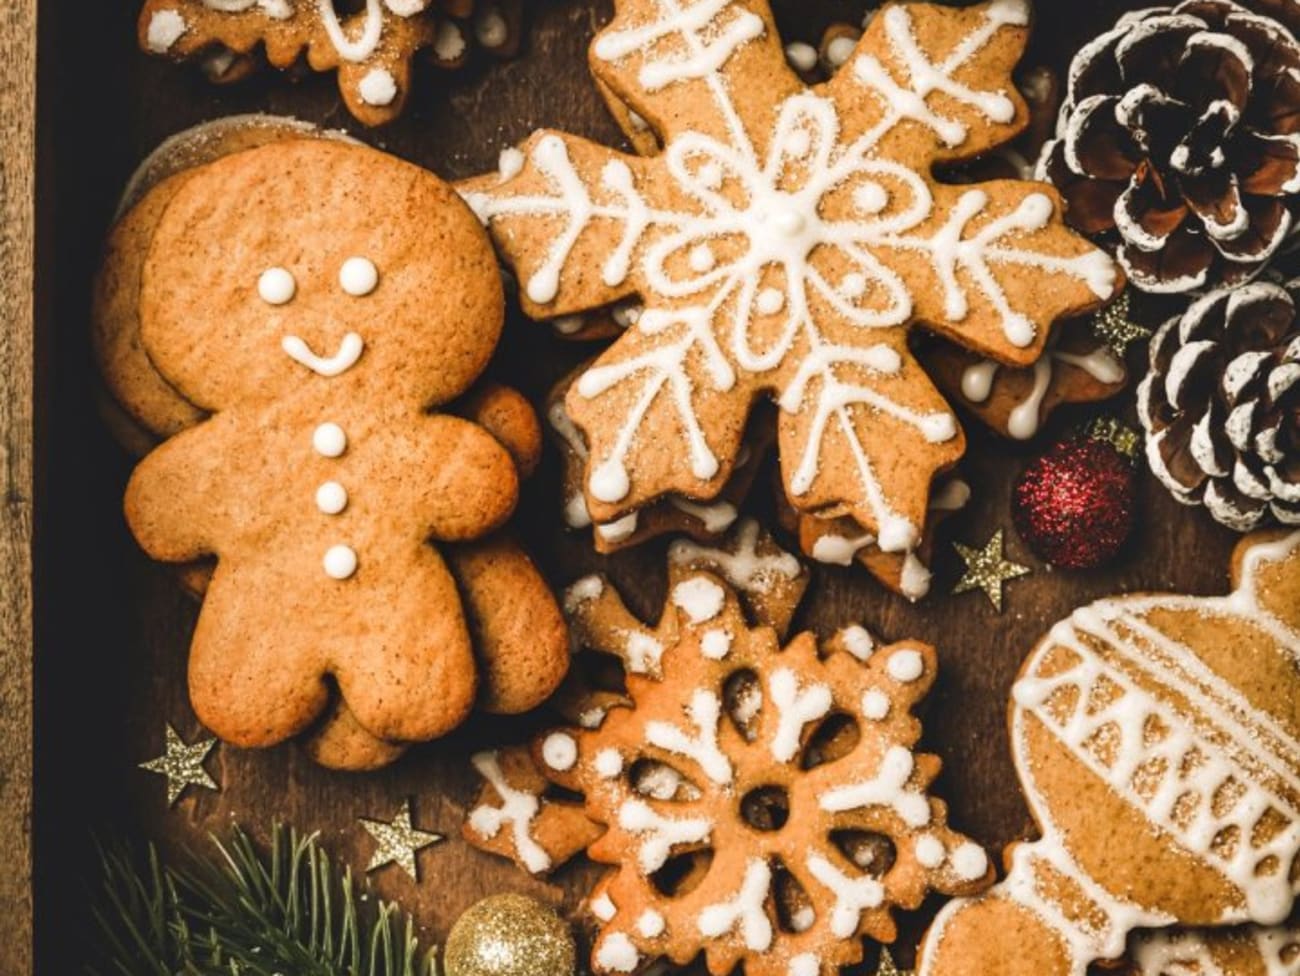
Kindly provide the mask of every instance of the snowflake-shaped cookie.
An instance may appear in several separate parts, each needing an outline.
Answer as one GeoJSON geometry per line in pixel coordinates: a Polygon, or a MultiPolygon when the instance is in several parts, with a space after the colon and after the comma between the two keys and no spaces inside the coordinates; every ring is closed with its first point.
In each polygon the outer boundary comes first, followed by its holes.
{"type": "Polygon", "coordinates": [[[960,11],[918,4],[891,6],[873,21],[846,68],[827,84],[808,89],[788,67],[765,0],[617,0],[615,21],[594,42],[590,60],[597,79],[653,129],[665,148],[654,158],[631,158],[568,135],[543,131],[503,160],[502,180],[475,182],[466,193],[521,280],[526,312],[548,320],[638,295],[645,306],[634,326],[581,377],[568,398],[568,410],[591,446],[586,489],[592,518],[606,524],[669,493],[709,501],[726,485],[755,399],[770,395],[780,406],[779,431],[785,489],[798,510],[852,515],[888,551],[907,551],[919,540],[932,476],[960,458],[964,441],[955,419],[907,350],[906,329],[916,321],[996,360],[1024,366],[1039,356],[1052,320],[1092,307],[1113,294],[1118,274],[1109,258],[1063,227],[1057,194],[1047,187],[1011,181],[956,187],[934,182],[932,164],[972,156],[1015,136],[1028,113],[1009,76],[1025,40],[1028,10],[1023,0],[997,0],[960,11]]]}
{"type": "Polygon", "coordinates": [[[281,69],[293,67],[303,55],[313,71],[338,71],[340,91],[352,115],[367,125],[379,125],[399,115],[410,90],[411,58],[424,47],[456,54],[451,60],[460,60],[466,44],[457,24],[429,10],[433,0],[365,0],[363,10],[340,15],[334,0],[146,0],[139,19],[140,44],[144,50],[182,60],[216,50],[232,58],[244,58],[263,44],[268,62],[281,69]]]}
{"type": "Polygon", "coordinates": [[[676,576],[659,636],[675,636],[658,650],[654,676],[629,673],[630,708],[615,708],[598,728],[543,736],[535,753],[552,779],[585,794],[588,815],[608,829],[588,850],[595,860],[619,866],[597,886],[590,907],[602,927],[592,957],[597,973],[627,973],[660,956],[682,965],[702,952],[713,975],[723,976],[743,960],[748,976],[827,976],[863,958],[862,935],[889,942],[897,936],[891,909],[917,907],[930,889],[953,893],[983,888],[994,873],[982,848],[946,827],[945,806],[925,793],[940,768],[937,757],[912,753],[921,728],[910,710],[935,680],[935,651],[913,641],[879,648],[857,627],[823,659],[811,634],[802,634],[782,650],[773,629],[748,627],[737,595],[712,573],[696,572],[676,576]]]}

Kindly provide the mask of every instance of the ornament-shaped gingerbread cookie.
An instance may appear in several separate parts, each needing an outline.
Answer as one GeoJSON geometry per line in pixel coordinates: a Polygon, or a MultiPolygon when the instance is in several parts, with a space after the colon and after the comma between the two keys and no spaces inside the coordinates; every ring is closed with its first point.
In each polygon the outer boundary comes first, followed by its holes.
{"type": "Polygon", "coordinates": [[[269,745],[305,730],[326,708],[331,676],[354,719],[371,735],[391,741],[423,741],[445,733],[462,721],[475,700],[476,669],[459,592],[433,541],[451,543],[480,538],[500,526],[514,507],[518,476],[507,450],[481,426],[431,410],[463,393],[489,359],[501,324],[502,302],[492,254],[472,217],[448,187],[423,170],[356,145],[301,139],[237,154],[200,169],[180,188],[159,221],[144,269],[139,302],[142,344],[164,379],[210,417],[166,442],[140,463],[128,487],[125,506],[130,527],[149,555],[175,563],[213,554],[217,562],[194,636],[190,665],[191,699],[201,721],[224,739],[245,746],[269,745]]]}
{"type": "Polygon", "coordinates": [[[1007,879],[978,899],[953,902],[940,913],[924,942],[918,976],[1083,976],[1090,961],[1120,957],[1130,930],[1176,924],[1210,926],[1249,922],[1275,926],[1287,917],[1300,882],[1300,534],[1251,536],[1240,545],[1234,561],[1235,592],[1223,598],[1142,594],[1099,601],[1057,624],[1030,656],[1014,689],[1009,721],[1017,770],[1043,837],[1011,848],[1007,879]]]}

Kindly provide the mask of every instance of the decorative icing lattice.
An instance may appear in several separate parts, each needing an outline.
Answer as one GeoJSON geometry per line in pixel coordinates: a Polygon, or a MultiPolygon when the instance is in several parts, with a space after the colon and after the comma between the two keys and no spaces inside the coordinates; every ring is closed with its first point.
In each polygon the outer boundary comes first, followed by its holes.
{"type": "Polygon", "coordinates": [[[893,7],[874,20],[844,71],[826,85],[808,89],[788,67],[763,0],[621,0],[615,20],[593,46],[596,77],[660,136],[664,152],[652,159],[629,158],[564,134],[540,132],[503,169],[501,181],[476,183],[466,193],[522,281],[526,309],[537,318],[553,318],[638,295],[645,304],[633,327],[582,376],[568,398],[569,413],[592,447],[586,489],[592,517],[609,522],[667,493],[714,498],[731,472],[749,406],[763,394],[777,400],[786,492],[800,511],[842,506],[889,551],[909,551],[919,540],[930,479],[962,454],[961,432],[946,405],[910,358],[904,334],[915,320],[1003,362],[1024,365],[1038,357],[1053,319],[1093,306],[1112,295],[1117,274],[1109,258],[1063,228],[1057,196],[1045,188],[1013,183],[958,187],[935,184],[928,170],[935,160],[972,156],[1015,135],[1026,111],[1009,84],[1009,71],[1023,44],[1029,10],[1022,0],[998,0],[962,11],[912,4],[893,7]]]}
{"type": "Polygon", "coordinates": [[[1132,976],[1300,976],[1300,932],[1293,927],[1245,928],[1223,930],[1168,930],[1145,934],[1136,941],[1131,954],[1133,959],[1132,976]]]}
{"type": "MultiPolygon", "coordinates": [[[[703,951],[713,972],[726,973],[742,960],[750,976],[827,976],[863,958],[862,935],[890,942],[896,937],[892,908],[918,906],[929,890],[967,893],[986,885],[993,872],[982,848],[946,827],[944,806],[925,792],[940,768],[936,757],[911,752],[921,730],[910,710],[935,680],[935,652],[915,642],[879,647],[859,627],[839,638],[858,649],[860,656],[837,651],[822,659],[812,635],[802,634],[782,650],[772,629],[750,629],[736,596],[720,577],[684,572],[670,583],[666,619],[656,663],[662,681],[632,673],[627,682],[632,707],[613,710],[598,729],[571,732],[576,751],[547,749],[547,735],[535,750],[550,777],[585,794],[587,813],[607,829],[588,854],[617,868],[595,890],[590,908],[602,927],[592,957],[599,973],[627,973],[661,956],[682,965],[703,951]]],[[[611,589],[587,586],[586,600],[617,600],[611,589]]]]}
{"type": "MultiPolygon", "coordinates": [[[[1119,957],[1131,930],[1173,925],[1278,924],[1286,919],[1300,886],[1300,731],[1295,706],[1300,655],[1300,534],[1255,536],[1244,541],[1234,562],[1240,585],[1228,597],[1136,596],[1097,601],[1055,626],[1031,657],[1014,692],[1011,729],[1018,773],[1043,839],[1016,847],[1007,879],[985,896],[945,907],[927,939],[919,976],[979,973],[994,960],[1016,959],[1007,976],[1083,976],[1092,960],[1119,957]],[[1039,946],[1022,957],[1006,941],[1039,946]],[[1115,826],[1121,817],[1129,824],[1117,838],[1115,826]]],[[[1219,968],[1197,969],[1212,956],[1193,956],[1163,976],[1220,973],[1219,968]]],[[[1147,953],[1175,963],[1177,955],[1151,949],[1147,953]]]]}
{"type": "Polygon", "coordinates": [[[410,90],[411,60],[420,50],[429,49],[434,62],[448,67],[463,64],[474,41],[488,50],[509,50],[520,33],[518,0],[497,4],[456,3],[457,12],[475,12],[472,24],[447,17],[436,0],[368,0],[357,13],[340,13],[334,0],[146,0],[138,25],[142,49],[178,59],[205,57],[205,68],[216,81],[241,77],[253,67],[249,56],[262,44],[270,64],[286,70],[303,58],[314,71],[338,71],[340,90],[352,115],[368,125],[379,125],[399,115],[410,90]]]}

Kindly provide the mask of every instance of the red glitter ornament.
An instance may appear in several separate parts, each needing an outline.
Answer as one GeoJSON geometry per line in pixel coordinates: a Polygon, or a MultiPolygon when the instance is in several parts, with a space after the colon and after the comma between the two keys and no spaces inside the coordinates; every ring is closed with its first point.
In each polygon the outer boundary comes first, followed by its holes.
{"type": "Polygon", "coordinates": [[[1131,534],[1135,521],[1136,499],[1136,475],[1131,459],[1120,450],[1117,438],[1085,433],[1068,437],[1030,465],[1014,485],[1012,511],[1014,526],[1031,550],[1048,564],[1067,569],[1089,569],[1113,559],[1131,534]]]}

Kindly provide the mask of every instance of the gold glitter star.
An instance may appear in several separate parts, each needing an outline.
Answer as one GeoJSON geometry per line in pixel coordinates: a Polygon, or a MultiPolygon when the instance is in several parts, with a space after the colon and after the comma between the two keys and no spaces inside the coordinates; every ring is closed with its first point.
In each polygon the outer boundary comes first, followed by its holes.
{"type": "Polygon", "coordinates": [[[399,809],[390,823],[363,818],[359,821],[368,833],[379,843],[366,869],[368,873],[395,862],[415,880],[419,881],[416,855],[421,849],[446,840],[443,835],[419,830],[413,827],[411,821],[411,802],[409,797],[399,809]]]}
{"type": "Polygon", "coordinates": [[[140,768],[163,775],[167,778],[167,796],[168,806],[174,805],[186,788],[191,785],[214,790],[220,789],[204,768],[203,763],[216,744],[216,738],[208,738],[188,746],[169,723],[165,730],[165,752],[163,756],[140,764],[140,768]]]}
{"type": "Polygon", "coordinates": [[[1000,528],[982,549],[977,549],[958,543],[953,544],[968,568],[953,590],[954,596],[976,589],[983,590],[997,611],[1002,611],[1003,583],[1008,580],[1029,574],[1030,568],[1005,560],[1003,550],[1003,532],[1000,528]]]}
{"type": "Polygon", "coordinates": [[[1153,331],[1130,319],[1131,307],[1130,291],[1124,290],[1118,299],[1099,311],[1092,317],[1091,326],[1092,332],[1117,356],[1123,359],[1129,346],[1132,342],[1151,337],[1153,331]]]}
{"type": "Polygon", "coordinates": [[[876,976],[915,976],[914,970],[902,970],[898,968],[888,947],[882,946],[876,976]]]}

